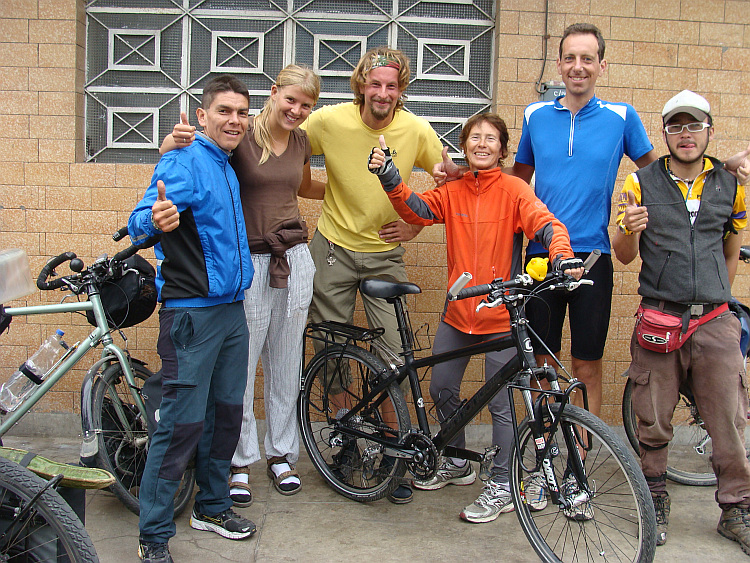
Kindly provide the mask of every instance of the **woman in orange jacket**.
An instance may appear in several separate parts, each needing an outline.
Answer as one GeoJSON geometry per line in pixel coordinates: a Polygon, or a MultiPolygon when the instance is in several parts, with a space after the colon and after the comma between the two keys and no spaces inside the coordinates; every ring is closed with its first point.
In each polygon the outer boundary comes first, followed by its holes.
{"type": "MultiPolygon", "coordinates": [[[[507,156],[509,135],[504,121],[494,113],[474,115],[467,121],[460,134],[460,145],[466,156],[468,170],[461,178],[421,194],[414,193],[402,182],[398,171],[390,158],[385,139],[381,135],[379,148],[373,148],[368,168],[378,176],[394,208],[407,223],[422,225],[446,224],[448,279],[452,283],[465,271],[472,273],[474,284],[488,283],[496,278],[509,279],[521,272],[523,235],[543,243],[549,251],[553,266],[579,277],[583,274],[583,263],[574,257],[565,226],[555,218],[524,181],[501,172],[502,160],[507,156]]],[[[509,491],[508,456],[513,438],[509,397],[505,392],[496,395],[489,405],[493,423],[493,441],[500,449],[493,462],[492,476],[477,500],[460,513],[462,519],[476,523],[494,521],[500,514],[515,510],[509,491]]],[[[440,353],[505,335],[510,331],[508,312],[504,307],[486,308],[476,314],[477,298],[447,302],[433,343],[433,353],[440,353]]],[[[433,367],[430,393],[442,421],[460,406],[459,389],[469,358],[459,358],[433,367]]],[[[474,482],[476,474],[467,460],[444,458],[435,477],[426,481],[415,481],[415,487],[424,490],[437,490],[449,484],[468,485],[474,482]]],[[[532,479],[526,486],[525,494],[533,509],[542,510],[547,504],[542,479],[532,479]]],[[[485,374],[488,379],[516,352],[511,349],[485,354],[485,374]]],[[[466,447],[463,432],[450,444],[458,448],[466,447]]]]}

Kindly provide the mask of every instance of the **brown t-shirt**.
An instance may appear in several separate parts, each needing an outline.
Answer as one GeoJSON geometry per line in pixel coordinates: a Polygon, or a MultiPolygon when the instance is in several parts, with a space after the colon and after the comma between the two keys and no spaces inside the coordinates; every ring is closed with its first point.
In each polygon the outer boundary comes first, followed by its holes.
{"type": "Polygon", "coordinates": [[[254,140],[252,123],[245,136],[233,153],[231,163],[237,175],[240,186],[240,194],[248,238],[264,235],[278,230],[282,223],[300,218],[297,195],[302,179],[304,165],[310,160],[311,148],[305,131],[298,128],[291,132],[287,149],[278,157],[272,152],[266,162],[259,166],[262,150],[254,140]]]}

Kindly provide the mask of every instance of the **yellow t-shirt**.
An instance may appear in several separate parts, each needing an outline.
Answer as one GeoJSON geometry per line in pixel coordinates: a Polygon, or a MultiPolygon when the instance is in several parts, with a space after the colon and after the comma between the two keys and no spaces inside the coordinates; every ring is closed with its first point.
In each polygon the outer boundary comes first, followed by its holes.
{"type": "MultiPolygon", "coordinates": [[[[685,201],[693,223],[700,207],[700,201],[707,172],[714,168],[713,163],[705,157],[703,171],[697,176],[690,186],[683,180],[673,176],[685,199],[685,201]]],[[[624,184],[618,202],[618,212],[616,220],[618,225],[622,225],[625,208],[628,203],[628,192],[633,192],[637,205],[641,204],[641,190],[637,172],[629,175],[624,184]]],[[[747,222],[744,187],[738,183],[735,200],[733,205],[732,222],[734,229],[738,232],[747,226],[747,222]]],[[[666,160],[664,166],[669,166],[666,160]]]]}
{"type": "Polygon", "coordinates": [[[313,155],[324,154],[327,174],[327,182],[318,229],[329,240],[351,251],[366,252],[382,252],[396,247],[399,243],[386,243],[379,238],[378,231],[383,225],[399,219],[377,177],[368,170],[368,158],[372,148],[378,145],[378,137],[383,134],[404,182],[408,184],[412,168],[417,166],[431,173],[433,165],[441,161],[442,146],[437,135],[426,120],[402,110],[396,111],[393,121],[386,127],[380,130],[371,129],[362,121],[358,105],[349,102],[320,108],[312,113],[302,127],[306,129],[313,155]]]}

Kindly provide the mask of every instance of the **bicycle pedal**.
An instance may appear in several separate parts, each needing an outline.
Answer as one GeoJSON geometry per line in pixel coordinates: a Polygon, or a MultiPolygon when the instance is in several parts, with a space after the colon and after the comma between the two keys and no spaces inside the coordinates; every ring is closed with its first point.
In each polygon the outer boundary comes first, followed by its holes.
{"type": "Polygon", "coordinates": [[[495,457],[500,450],[499,446],[496,445],[486,448],[480,463],[479,477],[481,481],[486,482],[492,477],[491,470],[492,464],[495,457]]]}

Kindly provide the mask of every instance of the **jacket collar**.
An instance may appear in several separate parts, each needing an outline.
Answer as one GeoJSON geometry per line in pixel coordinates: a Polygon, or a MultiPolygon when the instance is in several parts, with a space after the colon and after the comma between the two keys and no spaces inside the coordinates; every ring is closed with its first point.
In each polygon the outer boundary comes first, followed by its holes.
{"type": "Polygon", "coordinates": [[[208,152],[212,157],[219,162],[224,163],[228,160],[232,153],[231,151],[226,151],[217,145],[211,138],[206,135],[201,130],[196,133],[195,141],[199,142],[208,152]]]}
{"type": "Polygon", "coordinates": [[[478,193],[482,193],[487,191],[492,188],[493,184],[501,178],[502,172],[501,167],[496,167],[489,170],[480,170],[476,172],[468,171],[463,175],[463,179],[466,184],[473,189],[478,188],[478,193]]]}
{"type": "MultiPolygon", "coordinates": [[[[596,106],[600,104],[600,100],[594,95],[575,115],[580,115],[594,110],[596,106]]],[[[560,100],[565,96],[560,96],[554,100],[553,106],[555,110],[562,111],[571,111],[563,105],[560,100]]]]}

